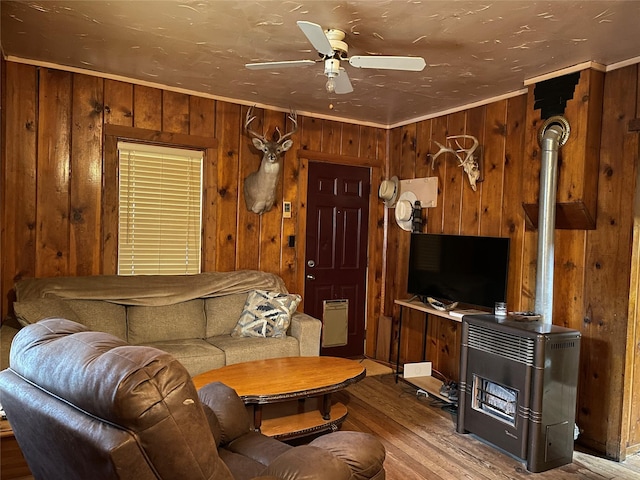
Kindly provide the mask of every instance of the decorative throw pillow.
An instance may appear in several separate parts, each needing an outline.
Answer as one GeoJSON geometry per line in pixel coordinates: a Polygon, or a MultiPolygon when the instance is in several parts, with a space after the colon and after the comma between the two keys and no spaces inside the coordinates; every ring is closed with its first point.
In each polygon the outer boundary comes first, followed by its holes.
{"type": "Polygon", "coordinates": [[[272,337],[281,338],[285,337],[291,318],[301,300],[300,295],[271,292],[260,290],[254,290],[247,295],[247,299],[242,313],[231,335],[235,337],[272,337]]]}

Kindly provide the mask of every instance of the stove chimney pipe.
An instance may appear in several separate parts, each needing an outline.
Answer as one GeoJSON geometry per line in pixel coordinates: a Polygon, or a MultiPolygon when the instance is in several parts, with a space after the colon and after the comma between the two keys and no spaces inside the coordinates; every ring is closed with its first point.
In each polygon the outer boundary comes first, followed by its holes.
{"type": "Polygon", "coordinates": [[[570,134],[570,127],[568,122],[563,116],[553,116],[545,121],[539,132],[538,138],[541,148],[541,161],[539,205],[537,264],[535,300],[535,313],[542,315],[541,322],[551,324],[553,310],[554,258],[554,244],[558,156],[559,148],[565,144],[570,134]]]}

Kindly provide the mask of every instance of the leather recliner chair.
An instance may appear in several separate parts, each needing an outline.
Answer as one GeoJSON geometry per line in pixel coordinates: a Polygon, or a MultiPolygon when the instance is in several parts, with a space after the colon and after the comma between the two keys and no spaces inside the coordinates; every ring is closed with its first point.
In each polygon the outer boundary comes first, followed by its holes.
{"type": "Polygon", "coordinates": [[[367,433],[340,431],[318,437],[306,445],[294,447],[251,430],[249,416],[243,402],[231,388],[219,383],[207,385],[197,392],[186,369],[169,354],[150,347],[132,346],[109,334],[91,331],[77,323],[62,319],[47,319],[24,328],[14,337],[10,357],[10,368],[0,372],[1,401],[26,460],[36,479],[82,479],[204,479],[243,480],[252,478],[271,479],[383,480],[385,449],[379,441],[367,433]]]}

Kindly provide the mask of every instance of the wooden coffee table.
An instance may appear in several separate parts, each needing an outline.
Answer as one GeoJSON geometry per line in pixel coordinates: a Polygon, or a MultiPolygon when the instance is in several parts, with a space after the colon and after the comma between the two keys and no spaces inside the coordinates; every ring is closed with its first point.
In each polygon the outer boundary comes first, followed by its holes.
{"type": "Polygon", "coordinates": [[[332,403],[331,394],[365,378],[366,370],[359,362],[342,358],[320,356],[318,357],[286,357],[239,363],[206,372],[192,378],[197,389],[207,384],[219,381],[234,389],[246,404],[253,408],[253,427],[272,438],[289,439],[329,430],[336,430],[347,416],[347,408],[341,403],[332,403]]]}

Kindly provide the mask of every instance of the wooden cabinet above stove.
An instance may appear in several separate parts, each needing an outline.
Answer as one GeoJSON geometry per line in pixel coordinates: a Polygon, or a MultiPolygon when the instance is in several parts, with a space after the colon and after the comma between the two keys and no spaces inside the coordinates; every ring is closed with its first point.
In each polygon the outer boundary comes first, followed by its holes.
{"type": "MultiPolygon", "coordinates": [[[[566,144],[560,148],[558,156],[558,171],[556,205],[556,229],[595,229],[600,158],[600,145],[604,82],[604,73],[593,69],[578,71],[579,78],[574,88],[572,97],[560,98],[565,105],[563,116],[569,121],[571,132],[566,144]]],[[[536,100],[535,91],[536,85],[530,85],[528,94],[527,117],[528,132],[526,142],[526,160],[532,164],[528,166],[532,181],[539,182],[540,172],[541,149],[538,140],[538,134],[541,126],[549,115],[544,113],[536,100]]],[[[538,229],[539,189],[536,189],[534,198],[527,199],[523,204],[528,229],[538,229]]],[[[565,93],[558,91],[558,96],[562,97],[565,93]]],[[[562,83],[562,78],[553,80],[562,83]]]]}

